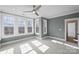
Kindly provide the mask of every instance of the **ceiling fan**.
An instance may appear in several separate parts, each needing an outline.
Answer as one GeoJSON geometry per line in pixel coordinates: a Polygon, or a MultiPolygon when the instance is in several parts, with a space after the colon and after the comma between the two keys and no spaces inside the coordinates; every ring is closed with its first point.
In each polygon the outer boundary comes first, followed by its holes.
{"type": "Polygon", "coordinates": [[[33,5],[33,10],[29,11],[23,11],[26,12],[31,12],[37,15],[38,16],[39,16],[38,12],[36,11],[40,9],[41,5],[35,6],[37,5],[33,5]]]}

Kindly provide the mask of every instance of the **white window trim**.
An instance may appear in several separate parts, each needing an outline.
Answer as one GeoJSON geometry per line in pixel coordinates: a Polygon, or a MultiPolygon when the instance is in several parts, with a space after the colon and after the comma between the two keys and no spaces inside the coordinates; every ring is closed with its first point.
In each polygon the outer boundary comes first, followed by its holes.
{"type": "Polygon", "coordinates": [[[34,27],[33,23],[34,25],[34,20],[32,19],[33,20],[32,25],[32,32],[30,33],[28,33],[28,22],[29,18],[27,21],[27,35],[34,34],[34,27]]]}
{"type": "MultiPolygon", "coordinates": [[[[14,36],[14,32],[12,35],[5,35],[4,32],[4,25],[2,23],[2,38],[13,37],[14,36]]],[[[6,16],[12,16],[14,19],[13,15],[9,15],[9,14],[2,13],[2,19],[0,20],[3,20],[3,17],[6,16]]],[[[14,28],[14,25],[13,26],[14,28]]]]}
{"type": "MultiPolygon", "coordinates": [[[[1,12],[0,14],[0,41],[1,43],[2,33],[2,19],[1,21],[2,17],[1,12]]],[[[1,45],[0,43],[0,47],[1,49],[1,45]]]]}
{"type": "Polygon", "coordinates": [[[18,36],[21,35],[26,35],[27,34],[26,31],[26,22],[25,18],[21,17],[18,17],[17,24],[17,32],[18,36]],[[19,20],[20,18],[24,20],[25,20],[25,22],[24,26],[25,30],[24,33],[19,33],[18,29],[19,31],[18,27],[19,29],[19,20]]]}
{"type": "MultiPolygon", "coordinates": [[[[41,33],[37,33],[36,30],[36,22],[39,22],[39,19],[36,19],[35,22],[35,34],[38,35],[41,33]]],[[[40,24],[39,27],[40,28],[40,24]]],[[[39,30],[40,30],[41,29],[39,29],[39,30]]]]}
{"type": "Polygon", "coordinates": [[[28,24],[27,25],[28,21],[28,18],[23,17],[25,20],[26,21],[25,26],[25,33],[21,34],[18,33],[18,23],[17,23],[19,18],[21,17],[19,16],[13,15],[5,13],[1,13],[1,20],[3,20],[3,17],[8,15],[13,17],[14,19],[14,27],[13,25],[14,29],[14,34],[10,35],[5,35],[4,32],[4,26],[2,26],[1,30],[2,28],[2,32],[1,35],[2,33],[2,38],[6,38],[18,36],[23,35],[29,35],[34,34],[34,21],[33,19],[32,29],[32,33],[28,33],[28,28],[27,30],[28,24]]]}
{"type": "Polygon", "coordinates": [[[43,29],[44,31],[44,23],[46,23],[46,31],[45,33],[43,30],[43,34],[47,34],[47,20],[44,20],[43,18],[43,29]]]}

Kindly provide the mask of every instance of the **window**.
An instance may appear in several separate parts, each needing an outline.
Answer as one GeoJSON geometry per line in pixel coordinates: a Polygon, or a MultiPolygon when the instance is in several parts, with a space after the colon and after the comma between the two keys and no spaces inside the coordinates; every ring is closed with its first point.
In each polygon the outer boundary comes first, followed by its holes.
{"type": "Polygon", "coordinates": [[[19,34],[25,33],[25,20],[22,18],[20,18],[18,24],[18,30],[19,34]]]}
{"type": "Polygon", "coordinates": [[[4,16],[3,19],[4,32],[5,35],[10,35],[14,34],[14,20],[12,16],[4,16]]]}
{"type": "Polygon", "coordinates": [[[39,19],[36,19],[35,21],[35,25],[36,33],[39,33],[39,19]]]}
{"type": "Polygon", "coordinates": [[[28,22],[28,27],[27,30],[28,28],[28,33],[32,33],[33,31],[33,19],[29,19],[28,22]]]}
{"type": "Polygon", "coordinates": [[[47,34],[47,20],[43,20],[43,34],[47,34]]]}
{"type": "Polygon", "coordinates": [[[38,23],[40,22],[37,22],[36,25],[36,32],[39,33],[39,24],[38,23]]]}

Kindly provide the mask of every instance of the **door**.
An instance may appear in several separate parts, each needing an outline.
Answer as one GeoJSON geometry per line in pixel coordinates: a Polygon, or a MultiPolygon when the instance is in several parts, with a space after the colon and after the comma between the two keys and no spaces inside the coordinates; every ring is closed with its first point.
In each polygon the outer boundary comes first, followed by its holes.
{"type": "Polygon", "coordinates": [[[74,43],[77,43],[77,20],[70,20],[72,21],[67,21],[66,25],[67,23],[67,28],[65,29],[67,29],[66,33],[67,31],[67,41],[74,43]]]}

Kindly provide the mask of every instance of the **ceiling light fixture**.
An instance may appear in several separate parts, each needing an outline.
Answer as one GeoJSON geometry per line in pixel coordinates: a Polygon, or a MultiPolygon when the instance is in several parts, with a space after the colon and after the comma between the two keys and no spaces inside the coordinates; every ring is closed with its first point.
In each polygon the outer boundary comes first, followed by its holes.
{"type": "Polygon", "coordinates": [[[35,11],[32,12],[35,13],[35,11]]]}
{"type": "Polygon", "coordinates": [[[39,16],[38,12],[36,12],[40,9],[41,5],[40,4],[37,8],[36,5],[33,5],[33,10],[29,11],[23,11],[26,12],[31,12],[38,16],[39,16]]]}

